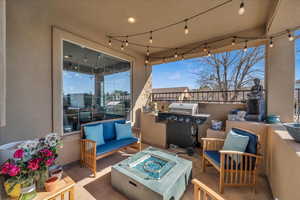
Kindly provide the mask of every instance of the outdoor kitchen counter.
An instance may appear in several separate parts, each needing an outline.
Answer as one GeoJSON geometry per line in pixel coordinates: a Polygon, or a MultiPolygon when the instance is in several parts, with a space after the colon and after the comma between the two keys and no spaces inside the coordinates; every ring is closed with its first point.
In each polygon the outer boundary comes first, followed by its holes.
{"type": "Polygon", "coordinates": [[[163,123],[156,122],[156,114],[153,112],[142,112],[141,115],[141,132],[142,142],[147,144],[162,148],[166,148],[167,147],[166,136],[166,125],[167,124],[163,123]]]}
{"type": "Polygon", "coordinates": [[[291,200],[300,199],[300,192],[299,188],[300,180],[300,143],[296,143],[294,140],[282,125],[269,125],[268,136],[268,144],[267,167],[266,172],[273,194],[274,198],[278,198],[278,200],[291,200]]]}

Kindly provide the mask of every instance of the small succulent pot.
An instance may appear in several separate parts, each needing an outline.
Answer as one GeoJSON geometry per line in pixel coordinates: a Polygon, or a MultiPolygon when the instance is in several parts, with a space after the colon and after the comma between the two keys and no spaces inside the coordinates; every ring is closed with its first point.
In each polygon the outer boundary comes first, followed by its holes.
{"type": "Polygon", "coordinates": [[[55,190],[56,188],[56,186],[59,180],[58,181],[58,177],[53,177],[49,178],[48,180],[46,180],[45,184],[45,188],[47,192],[51,192],[55,190]]]}

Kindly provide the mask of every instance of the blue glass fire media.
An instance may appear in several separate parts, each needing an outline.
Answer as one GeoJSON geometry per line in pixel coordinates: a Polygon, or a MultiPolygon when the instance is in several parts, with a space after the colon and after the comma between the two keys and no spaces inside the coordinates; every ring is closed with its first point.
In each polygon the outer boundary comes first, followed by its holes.
{"type": "Polygon", "coordinates": [[[111,178],[113,187],[115,188],[125,195],[130,199],[137,200],[141,199],[150,200],[157,199],[168,200],[173,199],[175,200],[180,199],[190,181],[192,168],[192,162],[181,158],[176,155],[157,148],[150,147],[138,153],[119,163],[113,166],[111,178]]]}

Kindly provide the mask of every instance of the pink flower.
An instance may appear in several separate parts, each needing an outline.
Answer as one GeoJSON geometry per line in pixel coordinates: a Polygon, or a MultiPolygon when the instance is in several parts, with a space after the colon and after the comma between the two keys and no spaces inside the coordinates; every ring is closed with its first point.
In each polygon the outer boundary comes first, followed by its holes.
{"type": "Polygon", "coordinates": [[[4,164],[1,170],[1,174],[8,174],[10,176],[14,176],[18,175],[20,171],[20,167],[19,167],[16,165],[12,164],[8,162],[4,164]]]}
{"type": "Polygon", "coordinates": [[[10,167],[11,169],[11,164],[9,162],[5,162],[7,163],[4,163],[1,169],[1,174],[8,174],[10,167]]]}
{"type": "Polygon", "coordinates": [[[14,158],[18,158],[18,159],[22,158],[24,154],[24,150],[23,149],[20,149],[16,150],[16,151],[13,156],[14,158]]]}
{"type": "Polygon", "coordinates": [[[8,174],[11,176],[15,176],[19,174],[20,170],[20,167],[16,166],[17,165],[12,165],[12,167],[10,169],[8,174]]]}
{"type": "Polygon", "coordinates": [[[45,161],[47,162],[46,163],[45,162],[46,166],[50,166],[54,161],[56,159],[53,158],[51,158],[45,161]]]}
{"type": "Polygon", "coordinates": [[[47,157],[51,157],[53,155],[52,151],[51,151],[48,149],[43,149],[40,151],[43,156],[47,157]]]}
{"type": "Polygon", "coordinates": [[[42,159],[33,159],[29,161],[28,164],[28,168],[32,170],[33,171],[37,170],[39,168],[39,164],[41,160],[42,159]]]}

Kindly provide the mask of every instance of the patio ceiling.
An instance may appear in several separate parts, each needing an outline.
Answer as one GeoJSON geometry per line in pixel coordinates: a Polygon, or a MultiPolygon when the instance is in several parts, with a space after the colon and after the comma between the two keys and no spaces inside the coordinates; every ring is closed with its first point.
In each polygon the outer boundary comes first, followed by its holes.
{"type": "MultiPolygon", "coordinates": [[[[100,32],[104,34],[110,34],[123,35],[146,31],[178,21],[224,2],[226,0],[191,0],[187,1],[177,0],[154,0],[150,1],[144,0],[117,1],[107,0],[91,0],[87,1],[77,0],[52,0],[51,3],[56,12],[63,13],[64,18],[79,21],[85,24],[92,29],[100,32]],[[130,25],[127,21],[128,17],[132,17],[136,18],[136,23],[130,25]]],[[[233,0],[232,2],[189,22],[189,27],[190,33],[186,36],[181,25],[162,31],[153,34],[153,45],[172,47],[177,47],[229,34],[257,28],[264,30],[270,16],[276,0],[245,0],[246,13],[242,16],[238,16],[238,11],[240,0],[233,0]]],[[[129,41],[148,45],[148,36],[139,36],[129,41]]],[[[130,45],[128,48],[145,55],[145,48],[137,47],[130,45]]],[[[162,51],[162,49],[151,49],[151,53],[162,51]]],[[[115,43],[114,45],[121,45],[115,43]]]]}

